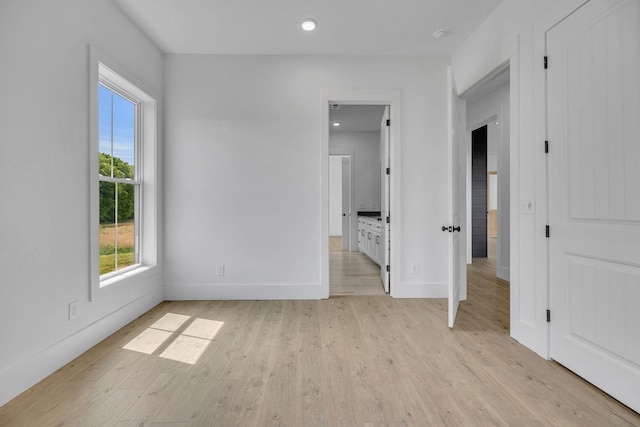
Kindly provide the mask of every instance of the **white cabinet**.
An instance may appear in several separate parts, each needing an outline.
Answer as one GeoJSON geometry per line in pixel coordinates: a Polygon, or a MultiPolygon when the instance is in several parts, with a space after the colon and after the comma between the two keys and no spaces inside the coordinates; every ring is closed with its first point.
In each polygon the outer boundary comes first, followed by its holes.
{"type": "Polygon", "coordinates": [[[364,253],[380,266],[381,262],[382,250],[381,223],[377,218],[363,217],[358,217],[358,246],[360,251],[364,253]]]}
{"type": "Polygon", "coordinates": [[[360,252],[364,252],[365,234],[365,221],[362,217],[358,217],[358,249],[360,252]]]}

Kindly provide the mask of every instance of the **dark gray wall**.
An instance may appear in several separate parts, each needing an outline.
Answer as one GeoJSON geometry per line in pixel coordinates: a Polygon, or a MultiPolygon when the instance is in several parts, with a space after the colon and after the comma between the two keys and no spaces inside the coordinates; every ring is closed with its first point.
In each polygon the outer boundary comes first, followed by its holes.
{"type": "Polygon", "coordinates": [[[472,257],[487,257],[487,125],[477,129],[472,132],[472,257]]]}

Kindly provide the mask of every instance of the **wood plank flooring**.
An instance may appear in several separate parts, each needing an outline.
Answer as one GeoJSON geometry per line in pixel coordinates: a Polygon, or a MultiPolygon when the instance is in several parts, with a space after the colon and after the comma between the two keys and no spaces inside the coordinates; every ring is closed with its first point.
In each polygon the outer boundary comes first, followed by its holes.
{"type": "Polygon", "coordinates": [[[329,239],[329,243],[330,251],[341,251],[342,249],[342,237],[340,236],[330,236],[329,239]]]}
{"type": "Polygon", "coordinates": [[[455,329],[447,328],[446,300],[393,299],[387,296],[340,296],[321,301],[207,301],[162,303],[0,409],[0,426],[358,426],[640,426],[640,416],[554,362],[546,361],[508,337],[508,285],[492,278],[480,261],[469,268],[469,300],[461,303],[455,329]],[[198,318],[224,323],[194,365],[160,357],[177,338],[194,329],[188,327],[198,318]],[[171,329],[170,338],[149,355],[122,348],[149,328],[171,329]],[[168,313],[184,315],[190,319],[180,326],[168,327],[156,322],[168,313]]]}
{"type": "Polygon", "coordinates": [[[330,295],[334,296],[345,295],[385,295],[384,289],[380,273],[380,267],[363,253],[338,250],[336,251],[330,251],[329,261],[330,265],[330,295]]]}

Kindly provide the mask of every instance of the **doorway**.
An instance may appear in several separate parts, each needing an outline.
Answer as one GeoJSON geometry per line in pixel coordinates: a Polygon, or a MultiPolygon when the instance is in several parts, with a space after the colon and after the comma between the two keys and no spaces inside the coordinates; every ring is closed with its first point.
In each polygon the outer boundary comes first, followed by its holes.
{"type": "Polygon", "coordinates": [[[472,228],[471,232],[472,250],[472,258],[486,258],[488,255],[488,225],[487,221],[488,211],[487,172],[487,124],[471,132],[471,180],[472,204],[471,208],[472,218],[472,228]]]}
{"type": "MultiPolygon", "coordinates": [[[[394,123],[401,123],[401,114],[402,106],[400,89],[324,89],[321,94],[321,174],[321,243],[321,286],[323,299],[330,297],[329,205],[329,155],[338,153],[330,153],[330,108],[332,104],[345,105],[384,105],[389,106],[389,140],[388,163],[390,171],[388,182],[388,209],[387,216],[391,216],[390,212],[394,213],[389,240],[388,262],[389,268],[388,276],[389,282],[397,284],[391,286],[389,292],[391,296],[407,294],[402,284],[395,279],[400,270],[392,268],[398,262],[400,245],[397,241],[400,235],[401,225],[401,174],[393,172],[401,170],[400,142],[401,138],[401,126],[395,126],[394,123]]],[[[359,205],[352,210],[351,226],[355,222],[357,235],[357,215],[359,205]]],[[[358,167],[361,159],[357,156],[352,158],[352,179],[354,169],[358,167]]],[[[351,233],[352,245],[357,241],[357,236],[351,233]]],[[[380,173],[382,168],[380,163],[380,173]]]]}
{"type": "Polygon", "coordinates": [[[382,219],[388,210],[382,207],[388,199],[384,170],[388,165],[384,158],[388,150],[388,138],[384,138],[387,127],[384,118],[389,108],[384,105],[344,105],[332,102],[329,106],[329,183],[330,295],[377,295],[384,294],[385,259],[384,254],[388,248],[383,239],[389,234],[384,232],[382,219]]]}
{"type": "MultiPolygon", "coordinates": [[[[462,193],[462,229],[466,246],[466,264],[475,266],[480,261],[483,270],[495,275],[495,281],[508,288],[509,284],[510,220],[509,150],[510,138],[510,67],[508,61],[463,94],[452,93],[451,110],[454,137],[458,129],[461,139],[452,138],[451,143],[458,144],[463,154],[458,162],[454,161],[452,177],[456,178],[455,168],[463,169],[461,181],[454,189],[462,193]],[[495,179],[496,219],[495,237],[490,237],[487,223],[490,177],[492,172],[501,176],[500,180],[495,179]],[[496,257],[487,257],[495,246],[496,257]]],[[[451,271],[457,271],[458,267],[463,268],[458,293],[450,291],[456,289],[455,282],[450,283],[449,302],[449,326],[453,327],[458,301],[468,299],[466,278],[469,269],[464,267],[464,261],[460,261],[451,271]]]]}
{"type": "Polygon", "coordinates": [[[351,185],[351,155],[335,155],[331,154],[329,164],[329,212],[330,251],[348,251],[352,248],[350,228],[350,221],[352,216],[351,185]]]}
{"type": "Polygon", "coordinates": [[[474,258],[491,258],[492,267],[498,279],[509,282],[510,278],[510,184],[509,179],[510,163],[510,88],[509,67],[508,62],[494,73],[492,77],[482,84],[463,95],[468,139],[467,153],[467,263],[471,264],[474,258]]]}

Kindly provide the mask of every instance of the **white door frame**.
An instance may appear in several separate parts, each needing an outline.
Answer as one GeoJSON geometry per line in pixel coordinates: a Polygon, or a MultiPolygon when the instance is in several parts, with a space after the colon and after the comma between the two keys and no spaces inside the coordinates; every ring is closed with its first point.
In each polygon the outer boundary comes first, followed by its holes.
{"type": "MultiPolygon", "coordinates": [[[[401,176],[399,172],[401,168],[401,118],[401,90],[353,89],[327,89],[322,91],[320,108],[321,112],[321,228],[321,292],[322,298],[329,298],[330,291],[329,284],[329,125],[329,104],[364,105],[389,105],[391,118],[390,141],[391,187],[390,192],[391,220],[393,231],[391,235],[390,274],[392,283],[399,283],[398,267],[400,266],[401,206],[401,176]]],[[[390,296],[394,296],[393,287],[390,296]]]]}
{"type": "Polygon", "coordinates": [[[352,233],[352,179],[351,175],[352,165],[350,156],[341,156],[342,172],[342,184],[341,188],[342,196],[342,247],[343,250],[351,251],[353,238],[352,233]]]}
{"type": "MultiPolygon", "coordinates": [[[[355,211],[354,185],[355,181],[355,149],[350,150],[344,149],[339,149],[335,150],[330,150],[329,156],[334,156],[349,157],[350,167],[350,172],[349,170],[350,177],[348,185],[349,185],[349,211],[350,215],[349,222],[349,251],[357,250],[357,216],[353,214],[357,211],[355,211]]],[[[343,183],[343,190],[344,188],[344,181],[343,183]]]]}

